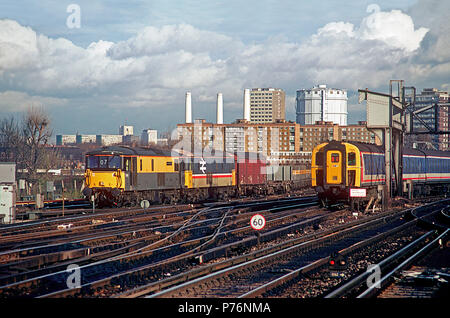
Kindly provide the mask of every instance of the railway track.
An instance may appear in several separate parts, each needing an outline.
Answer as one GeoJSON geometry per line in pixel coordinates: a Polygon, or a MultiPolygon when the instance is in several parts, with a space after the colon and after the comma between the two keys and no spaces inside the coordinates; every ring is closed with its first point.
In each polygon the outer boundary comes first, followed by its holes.
{"type": "MultiPolygon", "coordinates": [[[[327,234],[320,238],[316,238],[281,250],[245,261],[238,265],[230,264],[222,269],[212,273],[156,293],[149,297],[254,297],[263,295],[268,296],[270,292],[282,286],[292,285],[292,281],[297,281],[306,275],[310,275],[327,267],[329,256],[334,251],[338,250],[344,255],[354,250],[364,248],[378,240],[391,235],[406,228],[415,227],[419,220],[417,218],[405,224],[401,219],[406,214],[400,213],[389,217],[393,222],[385,223],[386,217],[376,219],[359,225],[327,234]]],[[[428,233],[427,237],[432,234],[428,233]]]]}
{"type": "MultiPolygon", "coordinates": [[[[253,202],[239,202],[211,205],[202,209],[194,209],[189,212],[178,211],[173,214],[185,213],[182,218],[176,219],[165,218],[158,220],[160,227],[148,227],[139,231],[131,231],[118,228],[117,232],[54,244],[60,248],[66,244],[67,250],[50,253],[41,246],[42,250],[20,257],[17,265],[7,261],[0,265],[6,271],[21,266],[27,270],[10,275],[0,276],[0,297],[222,297],[226,296],[245,297],[297,297],[301,295],[289,286],[298,286],[312,275],[324,276],[320,272],[329,273],[327,266],[330,253],[338,251],[353,261],[353,250],[372,251],[384,250],[383,236],[398,240],[387,244],[402,246],[417,238],[419,231],[413,235],[407,231],[430,217],[429,213],[417,209],[411,214],[411,210],[355,217],[347,211],[337,211],[333,212],[307,208],[316,205],[315,197],[253,202]],[[267,221],[265,230],[256,235],[247,222],[256,211],[265,216],[267,221]],[[80,285],[68,287],[67,280],[70,274],[67,268],[75,264],[81,273],[80,285]],[[76,246],[69,248],[72,243],[86,243],[82,247],[76,246]],[[48,261],[36,266],[38,259],[48,261]],[[139,233],[139,237],[133,236],[132,232],[139,233]],[[70,257],[60,258],[64,253],[70,257]]],[[[342,275],[320,287],[306,295],[312,297],[325,294],[351,277],[342,275]]],[[[445,204],[441,202],[428,205],[434,207],[445,204]]],[[[386,254],[393,249],[386,248],[386,254]]]]}
{"type": "MultiPolygon", "coordinates": [[[[425,257],[432,251],[448,242],[449,232],[448,224],[450,219],[448,213],[449,207],[427,214],[424,209],[416,209],[411,212],[416,217],[420,225],[424,228],[434,227],[435,229],[429,231],[415,241],[393,254],[380,261],[377,265],[379,271],[376,284],[367,284],[366,282],[369,276],[374,274],[370,272],[362,273],[351,280],[327,296],[330,298],[348,296],[350,295],[359,298],[366,298],[375,297],[381,294],[385,297],[396,297],[396,286],[402,271],[411,269],[411,265],[425,257]]],[[[401,294],[404,296],[415,297],[414,293],[415,289],[411,284],[408,292],[401,294]]],[[[443,273],[444,277],[449,277],[448,273],[443,273]]],[[[438,290],[433,290],[433,292],[438,292],[438,290]]]]}
{"type": "MultiPolygon", "coordinates": [[[[188,241],[186,242],[179,238],[180,243],[175,244],[171,247],[164,248],[162,247],[148,251],[148,247],[119,257],[107,259],[103,261],[99,261],[81,268],[84,270],[88,268],[94,279],[103,278],[98,275],[100,268],[104,268],[114,263],[114,269],[105,272],[110,274],[116,272],[115,269],[120,268],[129,270],[140,265],[153,262],[159,258],[169,257],[172,254],[176,255],[180,250],[175,251],[174,246],[178,245],[178,249],[183,248],[191,249],[196,244],[200,246],[204,245],[207,239],[203,237],[199,237],[190,241],[197,241],[193,244],[188,241]],[[174,248],[173,252],[169,251],[174,248]]],[[[17,290],[23,288],[29,288],[29,286],[46,286],[47,292],[52,290],[47,288],[56,280],[63,282],[62,278],[68,274],[64,271],[60,271],[56,273],[52,273],[37,277],[16,282],[5,286],[1,288],[2,292],[6,291],[17,290]]],[[[280,207],[272,208],[273,212],[281,213],[283,204],[285,210],[303,206],[305,199],[301,197],[295,205],[295,199],[291,199],[287,200],[279,200],[280,207]]],[[[245,203],[238,206],[237,212],[240,213],[245,209],[260,209],[265,206],[270,206],[274,204],[273,202],[254,202],[252,203],[245,203]]],[[[231,207],[221,207],[217,208],[208,208],[210,214],[213,210],[222,211],[229,210],[231,207]]],[[[215,220],[220,220],[220,218],[214,218],[209,215],[204,222],[209,222],[214,223],[215,220]]],[[[196,227],[201,230],[202,226],[197,226],[202,222],[196,222],[196,227]]],[[[271,209],[266,209],[266,213],[271,213],[271,209]]],[[[236,225],[236,222],[226,225],[229,226],[236,225]]],[[[315,204],[315,202],[310,202],[305,205],[315,204]]],[[[234,219],[239,218],[238,214],[234,219]]],[[[90,275],[84,275],[85,278],[90,275]]],[[[225,220],[224,216],[221,221],[225,220]]],[[[311,198],[307,199],[311,201],[311,198]]]]}

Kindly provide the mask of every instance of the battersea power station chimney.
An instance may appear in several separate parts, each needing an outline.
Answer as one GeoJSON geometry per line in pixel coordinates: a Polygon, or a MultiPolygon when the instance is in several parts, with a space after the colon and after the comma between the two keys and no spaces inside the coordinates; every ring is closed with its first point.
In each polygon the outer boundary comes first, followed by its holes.
{"type": "Polygon", "coordinates": [[[191,93],[189,90],[187,93],[186,91],[185,104],[185,123],[192,123],[192,108],[191,93]]]}
{"type": "Polygon", "coordinates": [[[218,93],[217,96],[217,115],[216,113],[217,119],[217,124],[223,124],[223,97],[222,93],[218,93]]]}
{"type": "Polygon", "coordinates": [[[250,113],[251,115],[250,107],[250,89],[245,89],[244,92],[244,103],[243,116],[245,120],[250,121],[251,119],[250,113]]]}

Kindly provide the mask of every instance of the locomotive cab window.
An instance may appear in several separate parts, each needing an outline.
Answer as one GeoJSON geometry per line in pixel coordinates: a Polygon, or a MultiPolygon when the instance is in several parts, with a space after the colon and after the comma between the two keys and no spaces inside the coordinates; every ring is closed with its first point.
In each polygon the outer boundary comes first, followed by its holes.
{"type": "Polygon", "coordinates": [[[340,158],[339,154],[335,153],[331,154],[331,162],[336,163],[340,162],[339,161],[339,156],[340,158]]]}
{"type": "Polygon", "coordinates": [[[91,169],[93,168],[97,168],[98,166],[98,157],[94,156],[89,156],[87,159],[87,168],[91,169]]]}
{"type": "Polygon", "coordinates": [[[121,158],[118,156],[88,156],[87,159],[87,168],[92,169],[116,169],[121,168],[121,158]]]}
{"type": "Polygon", "coordinates": [[[108,164],[109,168],[112,168],[117,169],[121,168],[121,157],[116,155],[109,158],[109,162],[108,164]]]}
{"type": "Polygon", "coordinates": [[[355,166],[356,164],[356,153],[354,152],[349,152],[348,155],[348,160],[347,158],[348,166],[355,166]]]}
{"type": "Polygon", "coordinates": [[[108,158],[106,157],[99,157],[99,166],[97,167],[102,168],[108,168],[108,158]]]}

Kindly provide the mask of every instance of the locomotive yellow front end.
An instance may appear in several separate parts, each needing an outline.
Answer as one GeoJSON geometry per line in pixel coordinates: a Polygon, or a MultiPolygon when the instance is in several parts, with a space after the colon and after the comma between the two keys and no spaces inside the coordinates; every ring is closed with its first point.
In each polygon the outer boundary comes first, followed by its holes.
{"type": "Polygon", "coordinates": [[[122,163],[123,159],[120,155],[112,153],[108,154],[105,153],[101,154],[86,154],[85,187],[82,193],[89,199],[98,202],[113,202],[115,198],[121,194],[125,188],[125,175],[122,170],[122,163]]]}
{"type": "Polygon", "coordinates": [[[312,151],[312,164],[311,169],[312,183],[319,195],[319,199],[326,205],[341,201],[348,201],[350,189],[360,187],[361,169],[361,165],[360,152],[357,146],[353,144],[336,141],[320,144],[312,151]]]}

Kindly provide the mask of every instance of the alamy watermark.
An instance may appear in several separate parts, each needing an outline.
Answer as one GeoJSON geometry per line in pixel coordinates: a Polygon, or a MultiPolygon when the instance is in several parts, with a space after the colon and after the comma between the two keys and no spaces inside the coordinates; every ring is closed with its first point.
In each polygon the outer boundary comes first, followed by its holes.
{"type": "Polygon", "coordinates": [[[69,273],[68,277],[66,281],[66,284],[69,289],[80,288],[81,286],[81,272],[80,267],[76,264],[72,264],[67,267],[66,272],[69,273]]]}
{"type": "Polygon", "coordinates": [[[370,264],[369,265],[366,272],[371,274],[367,277],[366,283],[368,288],[380,288],[381,286],[380,282],[381,280],[381,270],[378,264],[370,264]]]}
{"type": "Polygon", "coordinates": [[[371,15],[367,17],[367,26],[371,28],[375,28],[376,26],[376,19],[375,14],[376,14],[382,11],[379,5],[377,4],[369,4],[366,9],[367,14],[368,13],[371,13],[371,15]]]}
{"type": "Polygon", "coordinates": [[[66,26],[70,29],[78,28],[78,30],[81,26],[81,9],[79,5],[77,4],[71,4],[67,6],[66,12],[71,14],[67,17],[66,22],[66,26]]]}
{"type": "Polygon", "coordinates": [[[276,173],[278,168],[281,149],[285,149],[290,146],[289,135],[277,127],[271,127],[270,129],[259,127],[244,127],[240,126],[223,128],[219,127],[213,127],[199,123],[195,123],[187,127],[180,127],[172,131],[171,140],[179,140],[172,148],[172,156],[177,157],[182,161],[189,162],[192,157],[197,158],[193,161],[199,161],[205,169],[205,165],[223,163],[234,163],[235,159],[234,154],[239,162],[254,163],[268,160],[276,173]]]}

